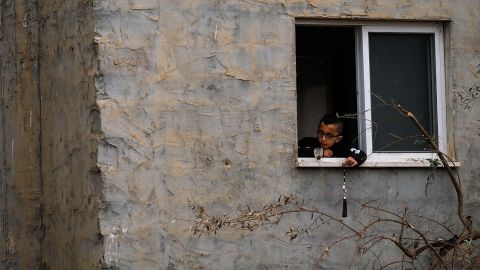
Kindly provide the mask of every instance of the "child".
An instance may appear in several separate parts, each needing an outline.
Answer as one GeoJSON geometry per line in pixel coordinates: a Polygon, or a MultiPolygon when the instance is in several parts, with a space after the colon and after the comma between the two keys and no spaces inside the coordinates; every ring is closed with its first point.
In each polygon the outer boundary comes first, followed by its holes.
{"type": "Polygon", "coordinates": [[[343,122],[335,114],[326,114],[321,119],[317,129],[317,138],[310,137],[302,138],[298,144],[299,149],[298,153],[299,157],[314,157],[314,148],[323,148],[323,157],[344,157],[346,158],[342,166],[351,167],[355,167],[361,165],[367,158],[365,152],[357,149],[348,147],[342,143],[343,122]]]}

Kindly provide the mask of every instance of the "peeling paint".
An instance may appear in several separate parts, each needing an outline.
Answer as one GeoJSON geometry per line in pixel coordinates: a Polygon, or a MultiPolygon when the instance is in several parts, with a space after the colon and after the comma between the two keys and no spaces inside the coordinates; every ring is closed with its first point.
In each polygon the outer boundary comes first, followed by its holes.
{"type": "Polygon", "coordinates": [[[105,248],[105,262],[107,267],[118,267],[119,259],[120,258],[119,251],[119,243],[117,239],[118,238],[127,233],[128,233],[128,228],[124,227],[125,228],[117,229],[119,228],[114,229],[112,233],[108,234],[105,241],[106,241],[105,248]]]}

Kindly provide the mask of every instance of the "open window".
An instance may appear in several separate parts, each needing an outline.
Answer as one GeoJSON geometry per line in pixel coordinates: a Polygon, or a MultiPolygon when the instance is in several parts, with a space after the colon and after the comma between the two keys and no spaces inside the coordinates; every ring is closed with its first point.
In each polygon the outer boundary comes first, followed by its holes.
{"type": "MultiPolygon", "coordinates": [[[[441,150],[446,152],[446,116],[444,70],[443,25],[434,23],[387,24],[373,23],[352,25],[344,24],[321,24],[310,21],[296,24],[297,95],[298,138],[315,137],[318,122],[324,113],[331,112],[350,117],[344,118],[344,139],[347,144],[362,149],[369,156],[364,166],[425,166],[434,155],[422,138],[413,123],[386,104],[394,102],[413,112],[425,128],[437,141],[441,150]]],[[[325,166],[325,160],[298,158],[298,166],[325,166]]],[[[338,166],[341,162],[332,159],[327,166],[338,166]]]]}

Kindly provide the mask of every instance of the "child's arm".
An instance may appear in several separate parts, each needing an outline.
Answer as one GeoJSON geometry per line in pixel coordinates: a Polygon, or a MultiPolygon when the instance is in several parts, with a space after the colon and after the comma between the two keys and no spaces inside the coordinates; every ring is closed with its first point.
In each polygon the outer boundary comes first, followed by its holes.
{"type": "Polygon", "coordinates": [[[352,157],[347,157],[343,163],[342,165],[345,167],[356,167],[358,165],[358,161],[357,161],[352,157]]]}
{"type": "Polygon", "coordinates": [[[361,165],[367,158],[367,157],[366,153],[361,150],[353,148],[351,148],[347,150],[348,154],[346,159],[343,164],[343,165],[347,167],[355,167],[361,165]]]}

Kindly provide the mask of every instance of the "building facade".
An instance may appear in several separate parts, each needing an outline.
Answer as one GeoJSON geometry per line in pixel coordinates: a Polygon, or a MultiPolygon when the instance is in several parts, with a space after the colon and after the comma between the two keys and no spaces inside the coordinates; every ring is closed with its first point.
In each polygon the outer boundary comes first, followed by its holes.
{"type": "MultiPolygon", "coordinates": [[[[320,225],[309,233],[291,241],[284,235],[290,227],[309,223],[310,215],[287,215],[276,225],[246,231],[227,228],[214,234],[193,235],[191,228],[196,220],[190,205],[202,205],[211,215],[238,214],[239,205],[259,209],[286,194],[303,201],[306,205],[341,217],[343,172],[338,161],[327,163],[297,159],[297,140],[313,133],[321,113],[331,110],[349,113],[374,111],[369,98],[375,75],[364,62],[377,52],[368,33],[405,35],[393,44],[402,44],[405,36],[424,36],[428,49],[424,68],[433,106],[426,110],[443,151],[455,159],[462,182],[466,212],[478,227],[480,213],[479,186],[480,108],[477,101],[480,81],[480,3],[476,0],[415,0],[409,1],[361,0],[219,0],[157,1],[147,0],[95,1],[56,1],[11,0],[1,2],[1,69],[0,152],[2,231],[0,266],[7,269],[316,269],[377,268],[402,256],[390,243],[381,243],[360,257],[354,241],[345,241],[330,249],[328,259],[322,256],[326,246],[345,234],[345,228],[332,223],[320,225]],[[351,89],[337,98],[351,100],[349,109],[340,106],[334,96],[340,89],[351,89]],[[312,84],[299,84],[299,72],[311,75],[312,84]],[[300,57],[313,55],[320,65],[311,64],[300,57]]],[[[386,209],[401,213],[406,205],[412,214],[432,218],[444,224],[458,224],[456,195],[444,169],[432,170],[423,150],[391,150],[386,157],[376,147],[371,125],[357,117],[350,132],[355,143],[370,155],[365,165],[347,172],[349,214],[343,222],[353,225],[366,220],[360,203],[376,200],[386,209]]],[[[403,96],[420,101],[417,91],[403,96]]],[[[399,228],[393,225],[378,230],[389,232],[399,228]]],[[[410,43],[393,48],[398,53],[410,43]]],[[[382,60],[388,51],[378,55],[382,60]]]]}

